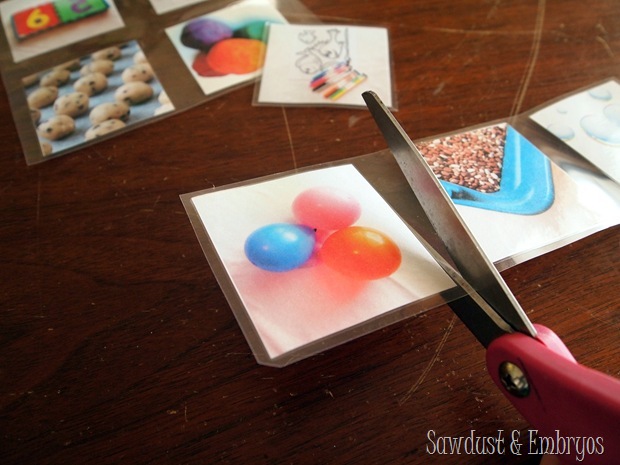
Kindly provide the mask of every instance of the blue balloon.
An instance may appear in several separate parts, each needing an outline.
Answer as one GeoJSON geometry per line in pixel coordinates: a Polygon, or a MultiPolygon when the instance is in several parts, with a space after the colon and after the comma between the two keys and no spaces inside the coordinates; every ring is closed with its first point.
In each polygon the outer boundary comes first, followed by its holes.
{"type": "Polygon", "coordinates": [[[305,226],[285,223],[276,223],[261,227],[253,232],[246,240],[244,249],[247,257],[255,266],[268,271],[279,272],[289,271],[301,266],[309,260],[313,253],[315,245],[315,230],[305,226]]]}

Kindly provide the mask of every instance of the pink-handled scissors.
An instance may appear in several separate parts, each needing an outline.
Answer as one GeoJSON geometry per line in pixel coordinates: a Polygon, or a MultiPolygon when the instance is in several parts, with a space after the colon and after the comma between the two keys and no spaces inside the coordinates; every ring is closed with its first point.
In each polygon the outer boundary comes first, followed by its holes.
{"type": "Polygon", "coordinates": [[[544,326],[532,324],[511,291],[466,226],[448,195],[414,144],[391,113],[373,92],[364,92],[363,97],[380,130],[417,198],[420,224],[411,227],[449,276],[466,291],[467,296],[449,305],[487,350],[486,361],[488,371],[495,383],[513,405],[538,432],[541,436],[572,442],[570,453],[558,454],[558,458],[564,463],[620,465],[620,380],[579,364],[556,334],[544,326]],[[580,441],[588,450],[583,454],[575,454],[576,441],[580,441]]]}

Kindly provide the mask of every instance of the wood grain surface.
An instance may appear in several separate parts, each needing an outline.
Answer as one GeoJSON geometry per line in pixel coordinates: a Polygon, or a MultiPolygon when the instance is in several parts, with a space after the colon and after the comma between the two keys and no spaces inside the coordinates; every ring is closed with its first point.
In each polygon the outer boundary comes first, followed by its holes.
{"type": "MultiPolygon", "coordinates": [[[[252,85],[137,130],[36,166],[26,166],[5,91],[1,88],[0,227],[0,459],[3,464],[424,464],[535,464],[541,459],[534,455],[440,455],[427,453],[429,429],[442,436],[497,435],[499,430],[528,432],[529,425],[506,401],[486,373],[483,349],[446,305],[281,369],[258,366],[206,261],[180,200],[180,194],[385,149],[386,144],[365,109],[252,107],[252,85]]],[[[387,26],[390,31],[398,106],[397,117],[415,140],[518,114],[559,96],[620,73],[620,3],[616,0],[427,0],[337,1],[305,0],[304,4],[324,21],[387,26]]],[[[555,329],[581,363],[620,377],[620,264],[618,227],[613,227],[501,273],[533,321],[555,329]]]]}

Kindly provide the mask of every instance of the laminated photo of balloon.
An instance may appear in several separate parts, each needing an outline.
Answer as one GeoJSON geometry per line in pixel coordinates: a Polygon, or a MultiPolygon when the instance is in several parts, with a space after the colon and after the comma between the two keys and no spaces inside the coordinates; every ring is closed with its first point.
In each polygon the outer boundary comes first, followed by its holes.
{"type": "Polygon", "coordinates": [[[166,29],[166,33],[205,95],[215,94],[251,81],[260,75],[266,47],[264,40],[264,33],[267,25],[273,23],[287,23],[284,17],[269,1],[253,0],[236,4],[203,16],[198,17],[166,29]]]}
{"type": "Polygon", "coordinates": [[[380,195],[351,164],[284,176],[275,179],[216,190],[194,196],[191,201],[210,240],[229,277],[249,319],[270,357],[275,358],[326,337],[347,330],[412,302],[420,301],[452,287],[452,283],[404,223],[380,195]]]}

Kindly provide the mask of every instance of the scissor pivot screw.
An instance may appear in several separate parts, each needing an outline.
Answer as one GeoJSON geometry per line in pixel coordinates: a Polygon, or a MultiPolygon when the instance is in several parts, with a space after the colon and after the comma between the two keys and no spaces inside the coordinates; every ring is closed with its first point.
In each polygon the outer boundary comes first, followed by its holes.
{"type": "Polygon", "coordinates": [[[499,375],[503,385],[508,392],[517,397],[522,398],[528,396],[530,391],[530,387],[527,379],[523,371],[518,366],[513,363],[506,361],[501,364],[499,368],[499,375]]]}

